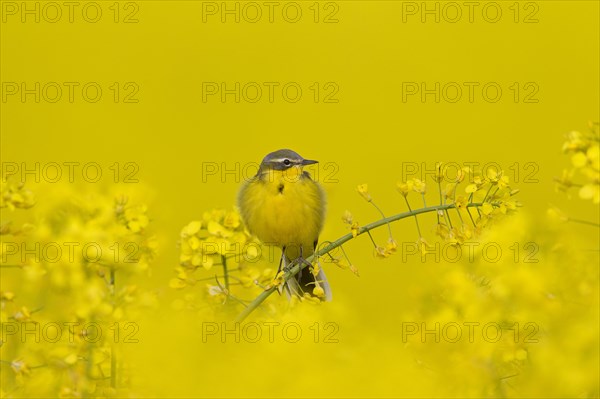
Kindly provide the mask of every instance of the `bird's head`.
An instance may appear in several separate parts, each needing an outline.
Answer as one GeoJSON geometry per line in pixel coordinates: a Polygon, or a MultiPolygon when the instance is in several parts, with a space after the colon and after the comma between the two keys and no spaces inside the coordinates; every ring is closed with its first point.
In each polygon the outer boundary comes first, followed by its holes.
{"type": "Polygon", "coordinates": [[[259,169],[263,172],[271,170],[281,171],[285,171],[291,168],[302,169],[303,166],[317,163],[319,161],[305,159],[295,152],[288,149],[281,149],[267,154],[262,161],[259,169]]]}

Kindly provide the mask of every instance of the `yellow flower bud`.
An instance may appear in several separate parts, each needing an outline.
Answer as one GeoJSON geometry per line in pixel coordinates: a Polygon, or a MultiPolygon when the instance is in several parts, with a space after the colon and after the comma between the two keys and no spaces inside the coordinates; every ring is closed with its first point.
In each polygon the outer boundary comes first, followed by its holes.
{"type": "Polygon", "coordinates": [[[347,210],[346,210],[343,215],[342,217],[342,221],[347,224],[350,224],[350,226],[353,222],[353,217],[351,213],[347,210]]]}

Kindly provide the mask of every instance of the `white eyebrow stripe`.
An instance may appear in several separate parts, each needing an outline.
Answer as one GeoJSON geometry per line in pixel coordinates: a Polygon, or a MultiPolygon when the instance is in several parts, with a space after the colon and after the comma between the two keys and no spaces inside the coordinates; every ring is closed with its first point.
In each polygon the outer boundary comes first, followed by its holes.
{"type": "Polygon", "coordinates": [[[280,158],[276,159],[272,159],[267,161],[269,162],[282,163],[286,160],[288,160],[293,163],[300,162],[300,160],[298,160],[290,158],[280,158]]]}

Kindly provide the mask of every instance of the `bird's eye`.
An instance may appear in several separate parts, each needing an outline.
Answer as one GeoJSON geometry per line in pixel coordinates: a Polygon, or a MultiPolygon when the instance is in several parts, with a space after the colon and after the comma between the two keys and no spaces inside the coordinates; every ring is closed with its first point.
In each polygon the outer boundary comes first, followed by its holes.
{"type": "Polygon", "coordinates": [[[283,162],[284,165],[289,166],[291,163],[292,162],[288,159],[285,159],[283,162]]]}

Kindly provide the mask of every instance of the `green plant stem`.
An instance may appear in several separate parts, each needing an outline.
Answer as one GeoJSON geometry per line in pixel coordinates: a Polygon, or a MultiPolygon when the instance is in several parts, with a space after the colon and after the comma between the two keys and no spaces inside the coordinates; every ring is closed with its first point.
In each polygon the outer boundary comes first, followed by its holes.
{"type": "MultiPolygon", "coordinates": [[[[442,197],[441,180],[440,180],[436,183],[438,183],[439,200],[439,205],[443,205],[445,201],[444,201],[442,197]]],[[[440,224],[440,217],[439,212],[436,213],[437,219],[437,223],[440,224]]]]}
{"type": "Polygon", "coordinates": [[[447,209],[445,210],[444,210],[446,217],[447,221],[448,219],[448,224],[451,230],[453,227],[453,226],[448,209],[447,209]]]}
{"type": "Polygon", "coordinates": [[[367,233],[369,237],[375,248],[377,248],[377,245],[374,239],[369,231],[367,231],[367,233]]]}
{"type": "MultiPolygon", "coordinates": [[[[381,214],[382,218],[383,218],[387,217],[385,215],[379,207],[372,201],[370,203],[375,207],[380,214],[381,214]]],[[[388,222],[388,227],[389,237],[392,238],[393,238],[391,227],[391,226],[388,222]]]]}
{"type": "Polygon", "coordinates": [[[341,249],[344,256],[348,263],[351,264],[350,260],[347,255],[344,248],[343,247],[343,246],[338,247],[341,249]]]}
{"type": "MultiPolygon", "coordinates": [[[[223,278],[226,276],[222,275],[215,275],[215,276],[204,278],[194,280],[197,281],[206,281],[213,280],[216,278],[223,278]]],[[[236,271],[240,269],[236,268],[234,269],[228,269],[228,271],[236,271]]],[[[232,278],[232,276],[229,277],[232,278]]]]}
{"type": "MultiPolygon", "coordinates": [[[[112,343],[111,348],[111,373],[110,375],[111,387],[116,390],[117,374],[117,369],[116,352],[115,343],[112,343]]],[[[111,267],[110,276],[110,281],[112,293],[113,303],[113,307],[116,294],[115,269],[111,267]]]]}
{"type": "MultiPolygon", "coordinates": [[[[447,205],[426,207],[401,213],[385,218],[376,221],[359,228],[357,237],[374,229],[387,224],[393,222],[422,214],[455,208],[455,204],[449,204],[447,205]]],[[[336,248],[353,239],[353,235],[349,233],[334,241],[306,259],[306,262],[302,262],[295,265],[284,275],[284,282],[296,275],[302,269],[308,264],[311,264],[314,256],[320,256],[331,251],[336,248]]],[[[235,322],[241,322],[247,317],[263,302],[272,294],[277,290],[277,286],[273,286],[258,295],[236,318],[235,322]]],[[[481,203],[467,204],[467,207],[478,207],[484,205],[481,203]]]]}
{"type": "Polygon", "coordinates": [[[461,224],[464,224],[464,221],[459,209],[456,209],[458,215],[460,220],[461,224]]]}
{"type": "MultiPolygon", "coordinates": [[[[438,181],[438,188],[440,201],[440,205],[446,205],[446,200],[444,195],[444,197],[442,196],[441,181],[438,181]]],[[[452,229],[453,228],[448,209],[447,209],[443,212],[445,212],[445,218],[447,219],[449,227],[452,229]]],[[[438,225],[440,220],[439,217],[439,211],[438,214],[438,225]]]]}
{"type": "Polygon", "coordinates": [[[490,184],[490,186],[487,191],[483,200],[482,201],[482,202],[486,202],[487,199],[489,194],[491,191],[491,189],[495,186],[492,184],[490,184]]]}
{"type": "MultiPolygon", "coordinates": [[[[422,236],[418,220],[416,214],[414,214],[415,220],[416,225],[419,236],[420,239],[422,236]]],[[[410,213],[412,213],[413,212],[409,202],[406,196],[404,196],[405,201],[410,213]]],[[[441,208],[441,205],[440,206],[441,208]]]]}
{"type": "Polygon", "coordinates": [[[225,288],[228,293],[229,291],[229,275],[227,265],[227,261],[226,257],[222,255],[221,257],[222,259],[223,272],[224,278],[225,288]]]}

